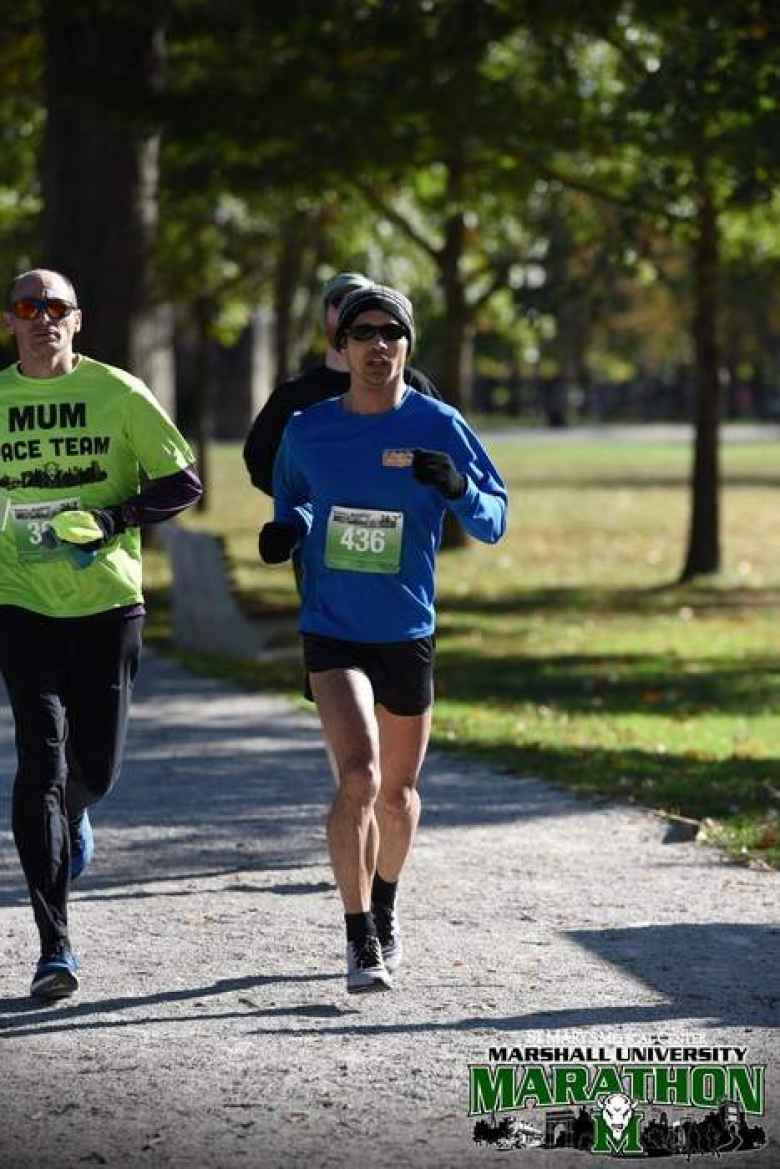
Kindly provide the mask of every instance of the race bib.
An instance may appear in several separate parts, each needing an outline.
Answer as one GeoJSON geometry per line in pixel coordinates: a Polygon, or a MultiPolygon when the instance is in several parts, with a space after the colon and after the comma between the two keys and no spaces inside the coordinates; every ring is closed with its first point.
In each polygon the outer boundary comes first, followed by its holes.
{"type": "Polygon", "coordinates": [[[325,557],[326,566],[333,569],[375,573],[398,573],[400,565],[403,527],[403,512],[349,508],[335,505],[330,511],[327,527],[325,557]]]}
{"type": "Polygon", "coordinates": [[[11,519],[19,561],[43,561],[67,555],[67,550],[57,538],[50,525],[51,519],[61,511],[79,508],[80,502],[78,497],[62,500],[11,505],[11,519]]]}

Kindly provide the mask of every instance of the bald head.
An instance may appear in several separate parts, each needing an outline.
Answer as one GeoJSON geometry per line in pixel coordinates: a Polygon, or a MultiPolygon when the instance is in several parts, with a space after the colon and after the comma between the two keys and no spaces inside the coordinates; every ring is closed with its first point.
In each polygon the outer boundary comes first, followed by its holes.
{"type": "Polygon", "coordinates": [[[39,268],[20,273],[14,279],[9,289],[8,300],[9,305],[15,300],[26,295],[40,295],[44,291],[49,295],[55,295],[67,300],[74,305],[78,304],[75,287],[70,279],[60,272],[43,268],[39,268]]]}
{"type": "Polygon", "coordinates": [[[81,329],[81,312],[77,305],[76,293],[72,282],[64,274],[44,268],[37,268],[18,274],[9,288],[8,308],[4,315],[5,325],[16,341],[20,367],[23,374],[30,377],[49,378],[71,373],[77,359],[73,349],[74,337],[81,329]]]}

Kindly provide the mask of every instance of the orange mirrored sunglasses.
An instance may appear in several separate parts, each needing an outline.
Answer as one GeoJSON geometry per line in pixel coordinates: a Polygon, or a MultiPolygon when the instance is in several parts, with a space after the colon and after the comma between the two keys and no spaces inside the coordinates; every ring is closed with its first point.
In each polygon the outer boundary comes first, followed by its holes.
{"type": "Polygon", "coordinates": [[[40,298],[24,297],[11,302],[11,312],[19,319],[28,321],[35,320],[45,312],[52,320],[59,320],[68,316],[77,306],[58,298],[40,298]]]}

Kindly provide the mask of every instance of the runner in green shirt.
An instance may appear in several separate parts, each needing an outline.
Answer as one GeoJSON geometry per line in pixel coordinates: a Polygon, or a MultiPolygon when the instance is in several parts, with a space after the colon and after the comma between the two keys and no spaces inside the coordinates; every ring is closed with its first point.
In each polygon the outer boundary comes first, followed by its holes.
{"type": "Polygon", "coordinates": [[[14,713],[18,763],[13,794],[13,831],[41,940],[41,953],[30,993],[49,999],[67,996],[78,987],[78,961],[72,950],[68,930],[69,885],[91,859],[94,845],[87,808],[108,793],[120,771],[132,690],[140,654],[143,619],[140,525],[165,520],[195,502],[202,492],[190,448],[145,385],[130,374],[73,352],[82,317],[73,284],[60,273],[38,268],[18,276],[12,284],[4,319],[16,342],[19,362],[0,372],[0,666],[14,713]]]}

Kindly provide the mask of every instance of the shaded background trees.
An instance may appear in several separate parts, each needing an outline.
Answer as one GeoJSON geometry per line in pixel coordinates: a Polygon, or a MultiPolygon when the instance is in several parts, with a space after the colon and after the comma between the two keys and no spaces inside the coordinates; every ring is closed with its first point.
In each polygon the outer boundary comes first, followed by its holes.
{"type": "Polygon", "coordinates": [[[66,7],[44,0],[40,21],[44,67],[43,96],[47,113],[41,163],[43,212],[42,249],[50,265],[69,274],[80,291],[83,310],[83,344],[86,351],[99,353],[107,362],[145,372],[144,349],[155,308],[152,260],[156,239],[159,190],[160,101],[164,69],[165,5],[143,6],[118,3],[72,3],[66,7]]]}
{"type": "Polygon", "coordinates": [[[626,142],[636,149],[643,171],[636,205],[651,215],[658,200],[688,248],[691,277],[691,336],[696,375],[695,436],[690,533],[682,580],[720,568],[718,428],[722,361],[721,322],[721,240],[726,216],[769,198],[780,169],[780,143],[777,136],[777,96],[780,91],[780,61],[776,7],[760,0],[741,0],[715,9],[697,0],[675,5],[663,1],[642,7],[643,26],[630,26],[633,36],[611,39],[622,48],[617,61],[625,86],[615,113],[626,142]]]}
{"type": "Polygon", "coordinates": [[[640,397],[655,415],[696,420],[690,536],[683,577],[719,568],[717,429],[722,385],[729,414],[771,417],[780,395],[776,174],[780,34],[769,0],[742,0],[714,9],[702,2],[605,3],[593,14],[568,1],[478,0],[307,3],[241,0],[225,11],[199,0],[168,0],[151,10],[116,1],[56,8],[47,0],[20,2],[2,34],[4,152],[0,156],[0,261],[5,277],[36,261],[60,267],[77,280],[85,310],[85,349],[144,375],[170,404],[175,364],[180,416],[206,457],[212,435],[239,435],[268,386],[296,368],[317,346],[318,289],[339,267],[362,268],[412,294],[421,320],[419,360],[436,375],[447,398],[467,409],[478,400],[553,422],[625,414],[640,397]],[[248,385],[262,363],[262,385],[248,385]]]}

